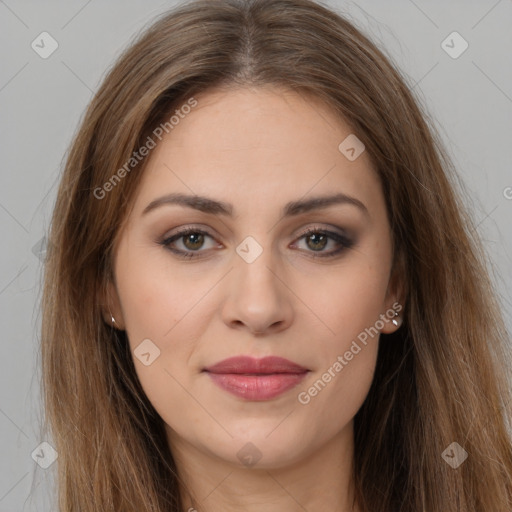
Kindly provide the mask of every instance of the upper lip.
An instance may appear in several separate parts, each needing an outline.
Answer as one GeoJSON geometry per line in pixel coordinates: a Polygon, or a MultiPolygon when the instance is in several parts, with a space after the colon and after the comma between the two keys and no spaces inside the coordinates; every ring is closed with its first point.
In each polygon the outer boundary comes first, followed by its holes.
{"type": "Polygon", "coordinates": [[[265,374],[288,373],[303,373],[309,370],[285,358],[274,356],[269,356],[258,359],[248,356],[236,356],[224,360],[206,368],[202,371],[207,371],[211,373],[226,374],[265,374]]]}

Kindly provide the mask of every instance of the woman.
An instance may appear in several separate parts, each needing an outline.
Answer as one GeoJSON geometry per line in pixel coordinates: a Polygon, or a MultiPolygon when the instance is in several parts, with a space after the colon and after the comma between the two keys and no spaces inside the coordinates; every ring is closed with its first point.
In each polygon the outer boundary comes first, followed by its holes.
{"type": "Polygon", "coordinates": [[[310,0],[196,0],[169,13],[144,32],[111,69],[89,107],[70,151],[55,206],[45,280],[42,347],[47,424],[58,453],[59,510],[99,511],[335,510],[341,512],[510,511],[512,504],[512,452],[510,447],[507,333],[485,269],[485,256],[456,190],[456,175],[440,142],[405,83],[386,57],[347,20],[310,0]]]}

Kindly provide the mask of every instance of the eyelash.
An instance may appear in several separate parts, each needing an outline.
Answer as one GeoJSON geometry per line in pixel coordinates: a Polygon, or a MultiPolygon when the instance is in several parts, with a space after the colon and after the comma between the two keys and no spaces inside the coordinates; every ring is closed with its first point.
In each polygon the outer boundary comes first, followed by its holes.
{"type": "MultiPolygon", "coordinates": [[[[331,258],[353,247],[355,243],[345,235],[316,227],[308,228],[308,229],[296,239],[301,240],[313,234],[325,235],[342,246],[337,249],[326,253],[313,251],[306,251],[312,253],[312,258],[331,258]]],[[[197,253],[206,252],[201,250],[193,251],[184,251],[170,247],[172,243],[191,234],[199,234],[208,236],[213,239],[214,237],[209,233],[201,229],[190,227],[178,229],[173,235],[158,242],[161,245],[181,258],[188,259],[198,258],[197,253]]]]}

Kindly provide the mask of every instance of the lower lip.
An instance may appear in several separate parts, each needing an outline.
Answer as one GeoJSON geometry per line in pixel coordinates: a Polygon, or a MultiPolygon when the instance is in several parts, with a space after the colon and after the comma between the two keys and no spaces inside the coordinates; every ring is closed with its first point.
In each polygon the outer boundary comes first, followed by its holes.
{"type": "Polygon", "coordinates": [[[268,400],[278,396],[297,385],[306,376],[307,372],[296,374],[286,373],[262,375],[221,374],[207,372],[211,379],[221,388],[239,397],[249,400],[268,400]]]}

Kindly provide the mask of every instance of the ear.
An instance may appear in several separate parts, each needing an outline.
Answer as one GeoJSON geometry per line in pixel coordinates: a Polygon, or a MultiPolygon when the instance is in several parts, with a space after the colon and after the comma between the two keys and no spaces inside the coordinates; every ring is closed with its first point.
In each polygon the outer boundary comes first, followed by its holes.
{"type": "Polygon", "coordinates": [[[389,282],[385,300],[384,326],[381,330],[381,333],[388,334],[392,333],[399,329],[403,322],[403,316],[405,308],[405,299],[407,294],[406,277],[406,268],[403,252],[397,259],[394,264],[389,282]]]}
{"type": "Polygon", "coordinates": [[[102,315],[105,323],[110,327],[110,326],[120,330],[125,330],[125,324],[118,292],[113,279],[109,278],[102,288],[100,295],[100,302],[102,310],[102,315]]]}

